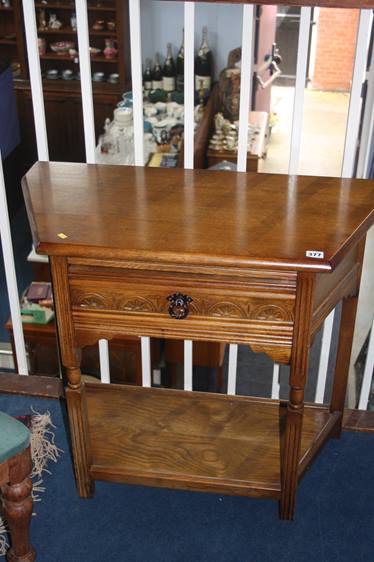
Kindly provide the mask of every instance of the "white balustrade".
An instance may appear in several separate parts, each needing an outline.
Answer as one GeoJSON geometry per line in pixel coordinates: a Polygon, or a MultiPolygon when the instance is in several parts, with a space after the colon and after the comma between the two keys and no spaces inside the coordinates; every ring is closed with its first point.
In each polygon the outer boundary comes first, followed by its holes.
{"type": "Polygon", "coordinates": [[[96,147],[95,132],[94,113],[92,87],[91,72],[91,64],[89,46],[89,28],[88,23],[87,0],[76,0],[76,7],[77,29],[78,44],[79,64],[81,83],[82,108],[83,112],[84,135],[85,141],[86,162],[90,164],[95,164],[95,145],[96,147]]]}
{"type": "MultiPolygon", "coordinates": [[[[89,45],[89,30],[87,4],[87,0],[76,0],[76,6],[77,28],[79,63],[81,82],[81,91],[83,116],[86,162],[89,164],[95,164],[95,148],[96,144],[93,99],[91,73],[91,63],[89,45]]],[[[110,383],[110,367],[108,341],[100,338],[99,343],[100,373],[102,383],[110,383]]]]}
{"type": "Polygon", "coordinates": [[[311,18],[311,8],[307,7],[302,7],[301,12],[298,41],[296,76],[293,113],[292,121],[290,153],[289,159],[288,174],[293,175],[298,173],[303,116],[304,104],[304,91],[305,91],[309,43],[311,18]]]}
{"type": "Polygon", "coordinates": [[[141,337],[141,348],[142,370],[142,386],[147,387],[151,387],[151,362],[150,341],[150,337],[141,337]]]}
{"type": "Polygon", "coordinates": [[[238,352],[238,344],[230,344],[229,349],[229,358],[228,371],[227,394],[230,395],[236,395],[237,366],[238,352]]]}
{"type": "Polygon", "coordinates": [[[316,389],[315,398],[315,403],[323,403],[324,399],[326,384],[330,352],[333,328],[335,311],[334,309],[328,316],[325,321],[323,327],[322,342],[321,347],[316,389]]]}
{"type": "Polygon", "coordinates": [[[280,393],[280,365],[276,363],[274,363],[273,368],[272,386],[271,393],[271,398],[274,399],[279,399],[280,393]]]}
{"type": "Polygon", "coordinates": [[[144,145],[143,122],[143,100],[142,77],[142,59],[141,36],[140,0],[129,0],[130,30],[131,66],[133,105],[134,131],[134,157],[136,166],[144,166],[144,145]]]}
{"type": "Polygon", "coordinates": [[[194,165],[194,75],[194,38],[195,2],[184,2],[184,92],[184,169],[193,169],[194,165]]]}
{"type": "Polygon", "coordinates": [[[2,250],[5,269],[6,282],[12,321],[17,360],[19,374],[28,375],[28,371],[25,345],[21,318],[16,275],[14,258],[9,218],[4,177],[0,150],[0,230],[2,250]]]}
{"type": "Polygon", "coordinates": [[[48,161],[49,157],[46,124],[42,80],[38,44],[38,40],[36,19],[35,4],[33,0],[23,0],[23,10],[28,61],[32,100],[37,148],[38,156],[39,161],[48,161]]]}
{"type": "Polygon", "coordinates": [[[373,319],[367,352],[366,360],[363,377],[361,390],[359,403],[358,408],[362,410],[366,410],[368,406],[368,402],[372,386],[374,369],[374,317],[373,319]]]}
{"type": "Polygon", "coordinates": [[[349,178],[353,176],[358,142],[358,137],[361,115],[362,97],[361,99],[362,86],[365,76],[369,40],[373,16],[371,10],[361,10],[360,14],[357,38],[353,73],[347,124],[342,169],[341,175],[345,178],[349,178]]]}
{"type": "MultiPolygon", "coordinates": [[[[300,153],[300,148],[303,118],[304,100],[304,93],[306,81],[307,66],[309,42],[311,18],[311,8],[302,7],[301,9],[298,39],[297,64],[293,111],[292,120],[290,149],[288,171],[289,175],[295,175],[298,173],[300,153]]],[[[273,369],[271,397],[274,399],[279,399],[280,385],[279,377],[280,373],[280,366],[275,363],[273,369]]]]}
{"type": "Polygon", "coordinates": [[[248,129],[248,125],[251,102],[253,71],[254,33],[255,11],[255,5],[245,4],[243,6],[242,33],[242,49],[240,93],[239,120],[238,150],[237,163],[237,170],[245,173],[247,165],[248,129]]]}
{"type": "Polygon", "coordinates": [[[184,340],[184,390],[191,391],[193,390],[193,342],[190,340],[184,340]]]}

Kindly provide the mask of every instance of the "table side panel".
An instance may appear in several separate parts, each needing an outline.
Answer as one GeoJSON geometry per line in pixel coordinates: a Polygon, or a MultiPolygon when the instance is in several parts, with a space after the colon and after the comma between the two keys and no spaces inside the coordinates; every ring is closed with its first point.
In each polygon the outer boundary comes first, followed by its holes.
{"type": "Polygon", "coordinates": [[[312,334],[316,333],[325,318],[338,303],[341,299],[350,294],[353,294],[358,291],[358,281],[361,264],[362,253],[359,245],[356,245],[347,255],[334,271],[329,273],[316,274],[316,283],[313,308],[312,327],[312,334]]]}

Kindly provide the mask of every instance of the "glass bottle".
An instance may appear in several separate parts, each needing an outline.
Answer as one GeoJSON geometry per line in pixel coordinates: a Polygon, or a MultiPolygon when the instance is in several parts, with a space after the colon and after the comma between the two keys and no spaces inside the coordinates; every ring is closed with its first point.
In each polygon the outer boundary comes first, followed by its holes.
{"type": "Polygon", "coordinates": [[[199,91],[202,87],[209,92],[211,89],[213,62],[212,53],[209,47],[207,38],[208,34],[208,27],[204,25],[202,33],[202,42],[197,55],[195,62],[195,90],[199,91]]]}
{"type": "Polygon", "coordinates": [[[160,62],[160,58],[159,53],[156,53],[155,58],[155,64],[152,73],[152,89],[154,90],[158,89],[162,89],[163,85],[162,76],[162,72],[160,62]]]}
{"type": "Polygon", "coordinates": [[[176,89],[181,92],[185,91],[184,90],[184,29],[183,32],[182,43],[177,56],[176,63],[176,89]]]}
{"type": "Polygon", "coordinates": [[[113,128],[113,132],[118,138],[120,156],[120,163],[127,165],[134,165],[134,140],[133,117],[133,110],[129,108],[117,107],[114,111],[113,128]]]}
{"type": "Polygon", "coordinates": [[[148,91],[152,90],[152,79],[151,62],[148,58],[146,61],[146,65],[144,74],[143,79],[144,91],[148,91]]]}
{"type": "Polygon", "coordinates": [[[172,48],[171,43],[167,43],[167,53],[163,68],[162,77],[163,86],[163,90],[167,92],[171,92],[175,90],[175,66],[172,54],[172,48]]]}

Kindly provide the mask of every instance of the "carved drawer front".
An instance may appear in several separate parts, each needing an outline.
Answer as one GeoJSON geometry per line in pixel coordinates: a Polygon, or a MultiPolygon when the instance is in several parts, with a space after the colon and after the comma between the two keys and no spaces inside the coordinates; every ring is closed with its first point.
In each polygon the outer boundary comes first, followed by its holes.
{"type": "Polygon", "coordinates": [[[177,274],[166,272],[124,270],[73,266],[69,274],[70,295],[76,332],[101,328],[104,337],[114,335],[120,331],[124,334],[148,335],[158,337],[169,337],[244,343],[259,347],[266,341],[275,346],[290,348],[291,344],[294,312],[294,291],[291,281],[277,277],[268,279],[264,274],[234,279],[223,276],[217,278],[211,275],[177,274]]]}

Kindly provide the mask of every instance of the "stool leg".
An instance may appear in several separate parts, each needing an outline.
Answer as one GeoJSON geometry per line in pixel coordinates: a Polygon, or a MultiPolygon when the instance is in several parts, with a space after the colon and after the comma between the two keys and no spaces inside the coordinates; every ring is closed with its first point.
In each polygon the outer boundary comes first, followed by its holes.
{"type": "Polygon", "coordinates": [[[30,447],[8,461],[9,469],[9,482],[1,487],[3,498],[4,515],[10,531],[11,541],[12,545],[7,554],[7,558],[8,562],[33,562],[35,559],[35,551],[29,541],[29,529],[33,504],[31,495],[32,489],[32,485],[29,475],[31,471],[31,462],[30,447]]]}

